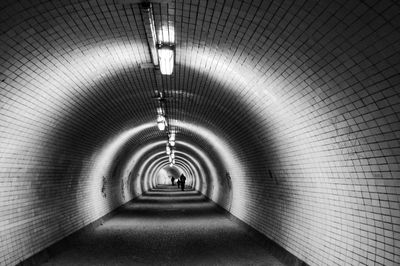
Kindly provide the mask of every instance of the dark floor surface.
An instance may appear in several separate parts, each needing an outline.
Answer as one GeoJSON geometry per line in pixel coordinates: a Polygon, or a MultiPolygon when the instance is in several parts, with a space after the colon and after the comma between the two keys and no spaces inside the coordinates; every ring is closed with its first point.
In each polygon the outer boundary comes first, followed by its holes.
{"type": "Polygon", "coordinates": [[[58,254],[52,257],[43,265],[283,265],[278,259],[274,258],[262,244],[251,238],[244,228],[231,220],[212,203],[199,193],[194,191],[181,191],[171,186],[161,186],[156,189],[147,193],[123,207],[121,211],[91,232],[87,232],[74,239],[68,247],[58,254]]]}

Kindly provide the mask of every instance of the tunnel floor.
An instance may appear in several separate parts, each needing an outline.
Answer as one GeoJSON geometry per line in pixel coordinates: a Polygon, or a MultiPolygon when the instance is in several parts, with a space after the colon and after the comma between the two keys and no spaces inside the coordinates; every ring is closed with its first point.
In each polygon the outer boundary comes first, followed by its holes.
{"type": "Polygon", "coordinates": [[[90,232],[86,232],[72,240],[64,250],[50,258],[44,265],[164,265],[284,265],[267,250],[261,243],[250,237],[245,228],[230,219],[211,202],[198,192],[191,190],[182,192],[175,187],[163,185],[158,187],[126,205],[114,216],[90,232]]]}

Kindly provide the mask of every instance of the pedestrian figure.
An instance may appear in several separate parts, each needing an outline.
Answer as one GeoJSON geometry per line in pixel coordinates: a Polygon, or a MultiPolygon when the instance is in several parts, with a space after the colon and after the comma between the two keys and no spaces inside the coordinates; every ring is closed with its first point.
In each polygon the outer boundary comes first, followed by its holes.
{"type": "Polygon", "coordinates": [[[180,177],[180,180],[181,190],[184,191],[186,178],[183,174],[183,172],[180,177]]]}
{"type": "Polygon", "coordinates": [[[177,185],[179,189],[180,187],[181,182],[179,178],[177,181],[177,185]]]}
{"type": "Polygon", "coordinates": [[[171,178],[172,186],[174,186],[174,183],[175,179],[173,175],[171,178]]]}

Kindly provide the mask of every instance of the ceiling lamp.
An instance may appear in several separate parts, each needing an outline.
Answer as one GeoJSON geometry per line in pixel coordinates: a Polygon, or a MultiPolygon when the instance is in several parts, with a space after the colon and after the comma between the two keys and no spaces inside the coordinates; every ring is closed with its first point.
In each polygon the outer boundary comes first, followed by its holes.
{"type": "Polygon", "coordinates": [[[164,115],[165,113],[164,108],[160,106],[161,107],[157,107],[157,114],[160,115],[164,115]]]}
{"type": "Polygon", "coordinates": [[[164,131],[166,126],[166,121],[164,116],[160,115],[158,115],[157,120],[157,124],[158,128],[160,131],[164,131]]]}
{"type": "Polygon", "coordinates": [[[162,44],[158,46],[159,65],[160,67],[161,74],[166,75],[171,75],[173,71],[174,63],[174,50],[173,46],[169,45],[164,45],[162,44]]]}
{"type": "Polygon", "coordinates": [[[175,133],[171,133],[169,136],[169,143],[173,148],[175,145],[175,133]]]}

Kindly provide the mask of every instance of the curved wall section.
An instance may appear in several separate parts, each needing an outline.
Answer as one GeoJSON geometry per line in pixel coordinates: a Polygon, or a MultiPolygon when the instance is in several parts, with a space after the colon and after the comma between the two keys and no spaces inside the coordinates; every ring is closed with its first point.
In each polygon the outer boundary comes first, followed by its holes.
{"type": "Polygon", "coordinates": [[[155,185],[151,178],[163,163],[151,164],[149,157],[159,160],[165,147],[150,146],[167,138],[156,129],[157,92],[164,91],[168,97],[168,115],[177,132],[177,142],[186,156],[179,163],[196,165],[201,176],[197,178],[196,188],[224,208],[310,265],[400,265],[400,190],[399,186],[400,70],[400,47],[399,4],[395,1],[334,0],[330,1],[243,1],[237,0],[193,1],[155,1],[154,12],[165,11],[169,15],[154,13],[160,25],[171,22],[175,26],[175,66],[173,75],[161,77],[155,69],[145,67],[151,60],[139,2],[123,6],[120,1],[38,1],[20,0],[0,2],[0,239],[0,264],[16,264],[93,221],[155,185]]]}

